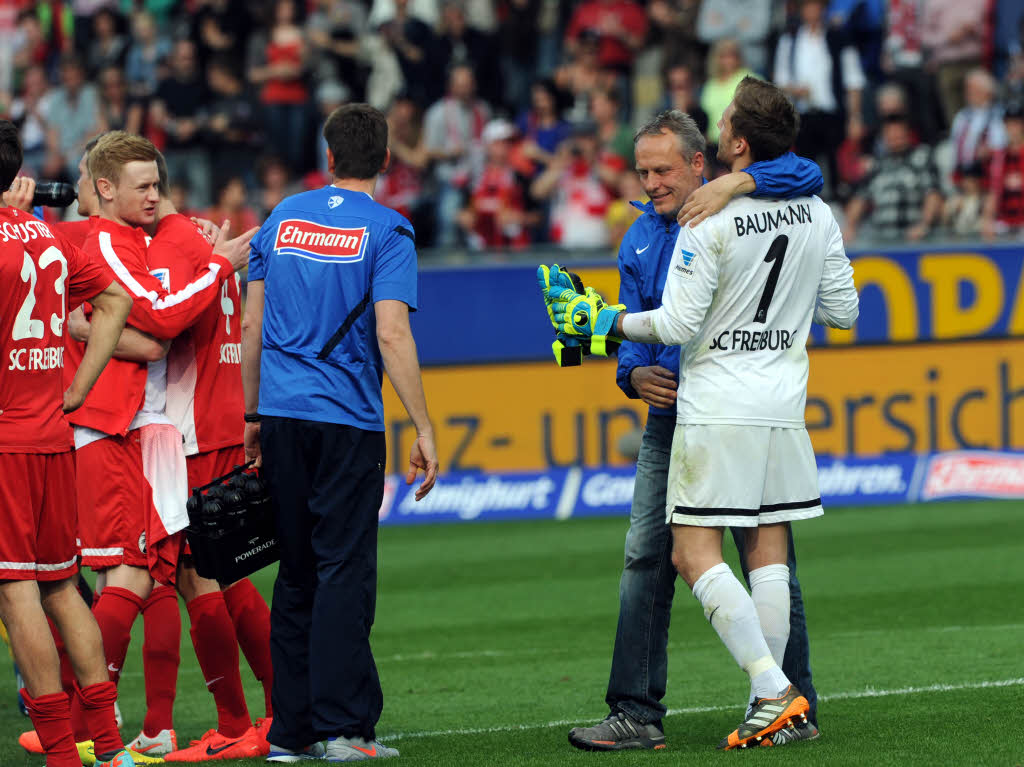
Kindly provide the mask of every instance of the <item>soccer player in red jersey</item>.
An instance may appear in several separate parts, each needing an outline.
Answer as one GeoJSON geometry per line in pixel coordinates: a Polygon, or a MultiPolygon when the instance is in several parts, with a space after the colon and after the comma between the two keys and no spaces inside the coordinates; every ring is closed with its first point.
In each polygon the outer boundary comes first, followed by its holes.
{"type": "MultiPolygon", "coordinates": [[[[187,494],[187,477],[180,435],[164,413],[166,390],[166,365],[163,360],[150,364],[114,359],[81,411],[74,419],[79,473],[91,479],[78,483],[79,503],[83,511],[80,527],[84,563],[106,573],[106,582],[95,607],[111,672],[116,679],[126,654],[132,624],[155,582],[174,583],[182,536],[177,534],[187,523],[182,501],[187,494]]],[[[88,169],[99,197],[99,216],[86,241],[86,249],[102,257],[135,300],[129,322],[136,328],[164,339],[177,335],[219,297],[221,286],[246,259],[249,236],[218,242],[200,273],[179,291],[172,293],[149,271],[146,259],[146,235],[139,227],[154,223],[159,196],[155,147],[143,138],[115,131],[102,137],[88,156],[88,169]]]]}
{"type": "MultiPolygon", "coordinates": [[[[27,685],[21,692],[51,767],[78,767],[81,763],[70,724],[70,698],[61,686],[59,662],[46,617],[55,621],[77,672],[75,694],[93,740],[98,764],[113,767],[130,764],[114,720],[115,685],[108,679],[99,628],[72,583],[77,571],[75,479],[71,432],[64,414],[80,407],[111,355],[132,303],[106,267],[51,231],[46,224],[12,207],[0,209],[0,346],[5,372],[0,381],[0,517],[8,533],[0,541],[0,617],[9,630],[11,646],[27,685]],[[92,300],[95,331],[68,389],[63,394],[64,326],[69,310],[86,299],[92,300]]],[[[0,120],[0,189],[9,187],[23,160],[17,130],[12,123],[0,120]]]]}

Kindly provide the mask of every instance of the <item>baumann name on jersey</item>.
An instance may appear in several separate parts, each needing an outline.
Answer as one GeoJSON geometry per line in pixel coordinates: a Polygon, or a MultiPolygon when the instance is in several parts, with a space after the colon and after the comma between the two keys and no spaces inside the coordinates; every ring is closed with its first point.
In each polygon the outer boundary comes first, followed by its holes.
{"type": "Polygon", "coordinates": [[[280,222],[273,247],[278,253],[293,255],[315,261],[339,263],[357,262],[362,260],[367,239],[366,227],[354,228],[341,228],[322,225],[307,220],[290,219],[280,222]]]}
{"type": "Polygon", "coordinates": [[[768,210],[759,213],[749,214],[744,217],[734,216],[733,220],[736,228],[736,234],[741,237],[749,234],[758,233],[762,234],[770,231],[779,229],[783,224],[791,226],[795,224],[813,223],[811,215],[811,205],[802,203],[794,205],[789,205],[784,209],[768,210]]]}

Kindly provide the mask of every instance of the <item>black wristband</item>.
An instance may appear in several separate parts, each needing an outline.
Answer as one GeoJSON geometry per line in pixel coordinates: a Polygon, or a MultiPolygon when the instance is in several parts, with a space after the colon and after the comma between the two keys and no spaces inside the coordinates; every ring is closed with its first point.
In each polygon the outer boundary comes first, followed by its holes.
{"type": "Polygon", "coordinates": [[[261,421],[261,417],[259,413],[244,413],[244,421],[247,423],[258,423],[261,421]]]}

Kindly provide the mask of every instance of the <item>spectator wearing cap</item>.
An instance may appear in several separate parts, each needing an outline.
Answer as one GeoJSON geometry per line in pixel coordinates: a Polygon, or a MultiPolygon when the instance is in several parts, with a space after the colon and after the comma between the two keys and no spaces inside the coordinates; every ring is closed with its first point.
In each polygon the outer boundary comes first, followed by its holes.
{"type": "Polygon", "coordinates": [[[847,134],[847,120],[850,134],[862,136],[861,94],[867,84],[856,49],[843,43],[837,31],[825,27],[825,0],[800,0],[800,25],[781,36],[775,51],[774,82],[792,98],[800,117],[800,126],[795,145],[795,153],[820,162],[823,158],[828,169],[827,196],[834,198],[838,181],[836,150],[847,134]]]}
{"type": "Polygon", "coordinates": [[[602,177],[599,160],[600,144],[595,124],[585,123],[575,126],[573,137],[561,145],[552,162],[531,184],[530,193],[535,200],[548,202],[550,206],[550,240],[566,248],[606,248],[611,243],[605,217],[613,197],[602,177]]]}
{"type": "Polygon", "coordinates": [[[931,147],[924,144],[914,145],[914,136],[906,111],[880,111],[881,123],[881,155],[846,207],[847,223],[844,234],[847,244],[856,239],[861,223],[869,222],[874,239],[887,241],[920,240],[928,234],[941,216],[943,203],[938,172],[931,147]]]}
{"type": "Polygon", "coordinates": [[[513,143],[516,133],[514,126],[505,120],[497,119],[488,123],[483,132],[485,159],[483,170],[473,185],[468,204],[460,214],[459,223],[470,246],[478,250],[493,248],[521,248],[529,243],[528,214],[524,190],[526,177],[512,166],[513,143]]]}
{"type": "Polygon", "coordinates": [[[957,185],[961,184],[963,170],[977,164],[986,170],[992,153],[1005,148],[1007,139],[1003,121],[1001,108],[996,101],[996,81],[987,70],[979,67],[968,72],[964,83],[965,105],[954,117],[950,133],[950,141],[954,154],[953,182],[957,185]]]}
{"type": "Polygon", "coordinates": [[[989,170],[988,193],[982,219],[982,232],[987,239],[999,234],[1011,233],[1019,234],[1024,224],[1024,102],[1015,101],[1008,104],[1003,115],[1007,142],[1004,148],[993,153],[989,170]]]}
{"type": "Polygon", "coordinates": [[[472,68],[458,64],[450,71],[448,95],[430,107],[424,118],[424,145],[429,157],[434,163],[433,174],[437,186],[436,207],[437,244],[443,247],[453,247],[458,241],[457,216],[462,207],[471,182],[479,169],[483,153],[482,138],[483,130],[490,118],[490,109],[486,103],[476,97],[476,83],[472,68]]]}

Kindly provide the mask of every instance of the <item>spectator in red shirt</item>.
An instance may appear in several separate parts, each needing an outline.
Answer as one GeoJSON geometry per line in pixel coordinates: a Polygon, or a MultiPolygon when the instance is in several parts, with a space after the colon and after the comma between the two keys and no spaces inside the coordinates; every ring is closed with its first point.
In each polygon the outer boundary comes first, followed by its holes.
{"type": "Polygon", "coordinates": [[[298,10],[294,0],[277,0],[273,8],[273,23],[263,49],[257,55],[257,63],[249,69],[249,81],[261,88],[260,98],[265,110],[265,125],[269,144],[284,155],[293,175],[297,175],[306,169],[307,129],[307,102],[310,96],[304,77],[307,65],[306,58],[307,47],[302,27],[298,23],[298,10]]]}
{"type": "Polygon", "coordinates": [[[597,34],[599,38],[598,60],[601,67],[612,69],[624,74],[631,70],[634,56],[643,43],[647,30],[647,17],[642,5],[631,0],[588,0],[578,6],[571,19],[567,33],[566,43],[570,53],[574,52],[581,33],[585,30],[597,34]]]}
{"type": "Polygon", "coordinates": [[[986,239],[992,239],[995,235],[1020,231],[1024,224],[1024,102],[1012,102],[1006,106],[1003,116],[1007,142],[1005,149],[993,153],[989,170],[989,191],[983,215],[982,232],[986,239]]]}
{"type": "Polygon", "coordinates": [[[482,135],[486,157],[483,171],[471,190],[469,204],[460,214],[459,222],[471,247],[476,249],[522,247],[529,243],[524,187],[525,178],[514,169],[511,162],[513,143],[516,133],[514,125],[498,118],[487,123],[482,135]]]}

